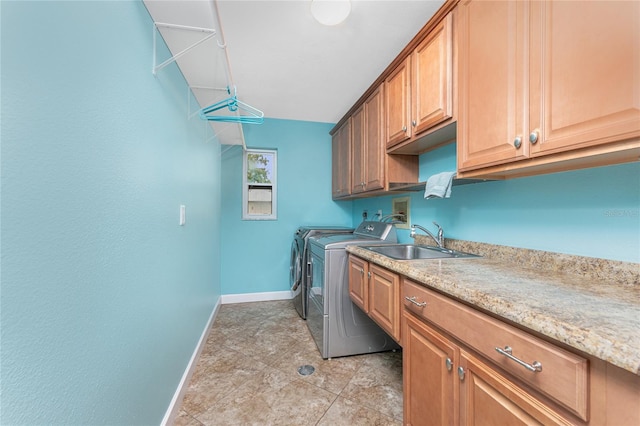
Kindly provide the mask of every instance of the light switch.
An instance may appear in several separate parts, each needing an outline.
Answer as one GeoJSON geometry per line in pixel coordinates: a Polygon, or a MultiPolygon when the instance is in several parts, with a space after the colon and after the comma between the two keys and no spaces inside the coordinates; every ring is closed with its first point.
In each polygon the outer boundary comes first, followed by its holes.
{"type": "Polygon", "coordinates": [[[186,206],[184,205],[180,205],[180,213],[179,224],[180,226],[184,226],[186,222],[186,206]]]}

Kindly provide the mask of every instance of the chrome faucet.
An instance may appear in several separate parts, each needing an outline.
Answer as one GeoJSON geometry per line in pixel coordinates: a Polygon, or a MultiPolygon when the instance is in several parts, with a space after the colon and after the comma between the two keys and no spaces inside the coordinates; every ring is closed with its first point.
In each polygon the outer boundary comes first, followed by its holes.
{"type": "Polygon", "coordinates": [[[444,248],[444,235],[442,227],[435,222],[432,223],[438,227],[437,237],[427,229],[421,226],[416,224],[412,224],[411,227],[410,237],[415,239],[416,233],[416,228],[420,229],[433,239],[436,243],[439,248],[444,248]]]}
{"type": "Polygon", "coordinates": [[[407,215],[400,213],[402,214],[390,214],[382,216],[379,220],[381,222],[385,222],[387,219],[395,217],[399,217],[403,218],[407,215]]]}

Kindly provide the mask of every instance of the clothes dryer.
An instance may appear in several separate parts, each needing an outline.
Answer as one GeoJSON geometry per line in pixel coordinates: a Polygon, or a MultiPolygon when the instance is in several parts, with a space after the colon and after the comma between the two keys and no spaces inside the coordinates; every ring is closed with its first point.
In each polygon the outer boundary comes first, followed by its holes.
{"type": "Polygon", "coordinates": [[[293,294],[293,303],[298,313],[303,319],[307,319],[307,303],[308,299],[307,295],[308,291],[307,284],[310,271],[307,260],[308,256],[308,244],[309,238],[322,235],[324,236],[334,234],[351,234],[354,230],[353,228],[336,226],[301,226],[295,231],[293,241],[291,245],[290,272],[290,287],[293,294]]]}

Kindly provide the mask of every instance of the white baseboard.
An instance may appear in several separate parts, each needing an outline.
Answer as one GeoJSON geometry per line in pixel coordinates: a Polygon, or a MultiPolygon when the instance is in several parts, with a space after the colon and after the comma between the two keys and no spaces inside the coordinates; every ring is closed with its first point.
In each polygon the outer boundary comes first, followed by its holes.
{"type": "Polygon", "coordinates": [[[229,304],[251,302],[265,301],[282,300],[289,300],[293,298],[293,293],[289,290],[285,291],[269,292],[256,293],[236,294],[229,294],[221,296],[221,304],[229,304]]]}
{"type": "Polygon", "coordinates": [[[162,421],[161,425],[166,426],[174,423],[174,421],[178,414],[185,394],[187,389],[188,384],[195,369],[199,356],[203,349],[211,329],[211,327],[219,311],[222,297],[220,297],[215,305],[198,342],[180,382],[162,421]]]}

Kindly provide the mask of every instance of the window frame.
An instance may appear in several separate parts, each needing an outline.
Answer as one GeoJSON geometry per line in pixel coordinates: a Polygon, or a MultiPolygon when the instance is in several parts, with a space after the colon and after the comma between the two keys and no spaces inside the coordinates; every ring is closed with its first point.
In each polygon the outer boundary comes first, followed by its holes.
{"type": "Polygon", "coordinates": [[[246,148],[243,153],[242,204],[242,220],[277,220],[277,149],[257,148],[246,148]],[[248,160],[250,154],[266,154],[272,156],[271,169],[270,184],[265,184],[250,182],[248,180],[248,173],[249,169],[248,160]],[[271,187],[271,214],[253,214],[249,213],[249,189],[256,186],[271,187]]]}

